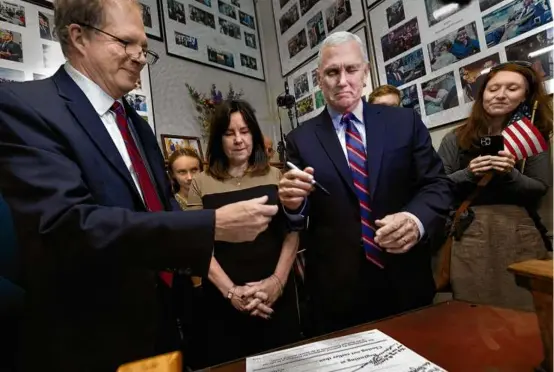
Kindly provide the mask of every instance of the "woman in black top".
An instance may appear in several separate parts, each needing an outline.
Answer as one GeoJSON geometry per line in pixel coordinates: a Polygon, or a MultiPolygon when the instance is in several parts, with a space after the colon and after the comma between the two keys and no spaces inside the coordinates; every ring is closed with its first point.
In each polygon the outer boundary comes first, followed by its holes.
{"type": "MultiPolygon", "coordinates": [[[[204,292],[206,315],[204,352],[209,356],[205,364],[212,365],[258,353],[296,341],[300,335],[294,284],[290,270],[296,255],[298,244],[298,235],[287,230],[287,221],[280,207],[280,212],[269,222],[267,230],[260,234],[253,242],[236,244],[215,242],[208,280],[204,279],[204,292]]],[[[188,203],[190,209],[201,208],[215,209],[230,203],[256,198],[267,198],[267,204],[279,204],[278,185],[281,171],[269,166],[261,131],[251,106],[243,101],[225,101],[217,108],[211,123],[207,155],[209,164],[207,171],[196,176],[192,183],[188,203]]]]}

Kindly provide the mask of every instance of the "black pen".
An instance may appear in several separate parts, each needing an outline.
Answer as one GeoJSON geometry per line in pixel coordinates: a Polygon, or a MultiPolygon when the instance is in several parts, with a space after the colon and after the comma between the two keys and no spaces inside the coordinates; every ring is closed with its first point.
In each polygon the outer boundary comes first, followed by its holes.
{"type": "MultiPolygon", "coordinates": [[[[330,196],[330,193],[319,183],[314,179],[312,177],[312,179],[311,183],[317,188],[319,189],[327,195],[330,196]]],[[[301,171],[297,166],[290,162],[287,162],[287,164],[290,168],[301,171]]]]}

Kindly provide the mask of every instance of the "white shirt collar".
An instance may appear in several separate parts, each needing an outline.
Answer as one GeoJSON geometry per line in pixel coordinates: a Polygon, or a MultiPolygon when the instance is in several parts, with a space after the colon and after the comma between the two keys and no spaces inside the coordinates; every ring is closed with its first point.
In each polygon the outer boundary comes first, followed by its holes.
{"type": "MultiPolygon", "coordinates": [[[[334,126],[337,131],[341,126],[341,121],[343,114],[340,113],[334,109],[329,105],[327,105],[327,109],[331,117],[334,126]]],[[[352,113],[359,123],[364,123],[363,110],[364,106],[362,101],[361,98],[358,104],[352,112],[352,113]]]]}
{"type": "MultiPolygon", "coordinates": [[[[115,101],[114,99],[95,83],[76,69],[67,61],[64,65],[64,69],[72,79],[84,93],[91,103],[98,115],[102,116],[107,113],[115,101]]],[[[121,100],[119,100],[121,104],[121,100]]]]}

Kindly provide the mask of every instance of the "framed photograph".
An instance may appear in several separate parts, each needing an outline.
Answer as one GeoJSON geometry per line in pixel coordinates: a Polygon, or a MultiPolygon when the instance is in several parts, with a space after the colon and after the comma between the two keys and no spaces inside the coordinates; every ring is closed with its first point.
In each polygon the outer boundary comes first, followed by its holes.
{"type": "Polygon", "coordinates": [[[475,101],[485,76],[481,71],[491,68],[500,63],[500,57],[498,53],[486,57],[459,68],[459,72],[464,101],[466,103],[475,101]]]}
{"type": "Polygon", "coordinates": [[[546,81],[551,80],[554,76],[553,68],[554,64],[553,60],[554,52],[553,42],[554,36],[554,28],[549,28],[512,44],[506,47],[506,56],[507,60],[521,60],[531,62],[533,68],[540,78],[546,81]]]}
{"type": "MultiPolygon", "coordinates": [[[[40,80],[53,76],[66,61],[57,37],[54,31],[54,19],[53,2],[47,1],[0,0],[0,82],[40,80]]],[[[126,97],[128,101],[132,101],[139,114],[148,122],[155,134],[155,128],[149,67],[145,66],[141,72],[141,76],[136,88],[126,97]]]]}
{"type": "Polygon", "coordinates": [[[361,0],[272,0],[275,25],[281,65],[281,74],[285,76],[312,58],[318,52],[320,43],[332,32],[344,30],[350,30],[364,20],[363,4],[361,0]]]}
{"type": "Polygon", "coordinates": [[[54,10],[54,0],[23,0],[23,1],[34,4],[40,6],[50,9],[54,10]]]}
{"type": "Polygon", "coordinates": [[[486,45],[489,48],[516,37],[541,26],[552,22],[552,12],[549,0],[514,0],[506,5],[489,13],[482,18],[485,33],[486,45]]]}
{"type": "Polygon", "coordinates": [[[427,127],[434,128],[467,118],[474,102],[478,89],[490,67],[511,60],[525,60],[531,62],[535,70],[543,79],[547,93],[554,93],[553,44],[552,0],[486,0],[472,1],[465,5],[451,4],[445,7],[441,0],[378,0],[368,10],[369,30],[374,59],[375,85],[391,84],[402,92],[402,105],[418,111],[427,127]]]}
{"type": "Polygon", "coordinates": [[[162,149],[164,156],[167,161],[173,152],[177,150],[187,148],[191,148],[195,150],[199,154],[202,159],[204,159],[204,156],[201,145],[201,141],[199,137],[184,136],[178,135],[164,134],[160,135],[162,145],[162,149]]]}
{"type": "Polygon", "coordinates": [[[142,15],[145,31],[148,37],[159,41],[163,41],[162,25],[162,21],[160,7],[160,0],[139,0],[139,4],[142,9],[142,15]]]}
{"type": "Polygon", "coordinates": [[[166,49],[169,55],[181,58],[255,79],[265,81],[265,76],[256,13],[257,15],[255,0],[161,0],[166,49]]]}

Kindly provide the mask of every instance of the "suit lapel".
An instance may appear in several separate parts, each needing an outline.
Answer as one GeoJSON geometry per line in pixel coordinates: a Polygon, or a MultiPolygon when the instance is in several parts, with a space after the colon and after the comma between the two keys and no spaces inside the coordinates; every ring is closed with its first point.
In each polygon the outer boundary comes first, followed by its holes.
{"type": "Polygon", "coordinates": [[[125,164],[118,150],[100,118],[88,99],[82,91],[65,71],[63,65],[52,78],[58,87],[59,94],[67,100],[66,105],[75,118],[78,123],[88,135],[93,143],[98,147],[99,151],[108,161],[111,165],[125,180],[130,188],[140,197],[130,173],[125,164]]]}
{"type": "Polygon", "coordinates": [[[371,105],[364,103],[364,123],[366,131],[366,150],[368,158],[368,169],[370,188],[370,195],[373,199],[378,181],[382,161],[382,157],[385,141],[385,123],[380,114],[380,109],[378,105],[371,105]]]}
{"type": "Polygon", "coordinates": [[[316,134],[324,150],[334,165],[342,179],[355,196],[355,191],[353,183],[352,176],[348,163],[333,125],[333,123],[327,109],[324,109],[320,115],[320,119],[316,127],[316,134]]]}

